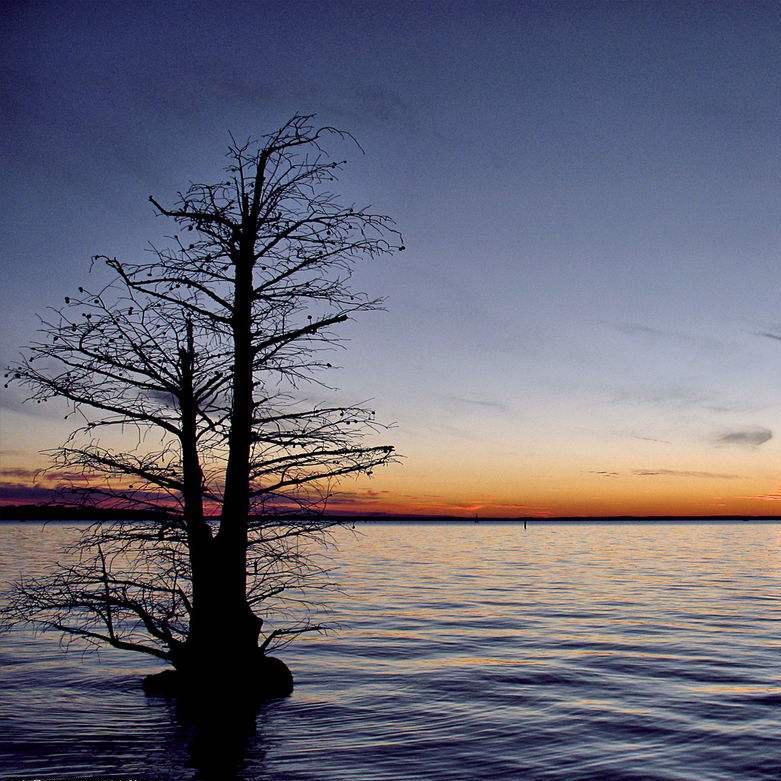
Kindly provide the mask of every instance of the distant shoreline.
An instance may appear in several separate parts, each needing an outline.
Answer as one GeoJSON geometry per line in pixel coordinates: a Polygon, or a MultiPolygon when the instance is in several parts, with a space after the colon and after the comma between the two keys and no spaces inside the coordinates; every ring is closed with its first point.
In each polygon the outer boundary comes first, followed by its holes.
{"type": "MultiPolygon", "coordinates": [[[[781,515],[662,515],[647,516],[625,515],[608,516],[506,517],[478,517],[435,515],[391,514],[332,514],[324,518],[346,524],[357,523],[405,523],[434,524],[441,523],[478,524],[512,524],[525,523],[529,524],[574,523],[681,523],[706,522],[781,522],[781,515]]],[[[72,522],[134,520],[160,520],[168,517],[165,512],[121,510],[113,510],[68,506],[12,505],[0,507],[0,522],[42,522],[65,521],[72,522]]]]}

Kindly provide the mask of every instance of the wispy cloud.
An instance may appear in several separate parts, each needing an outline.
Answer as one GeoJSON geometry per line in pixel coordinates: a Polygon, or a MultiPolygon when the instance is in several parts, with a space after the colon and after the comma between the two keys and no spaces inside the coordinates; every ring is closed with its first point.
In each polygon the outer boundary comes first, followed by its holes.
{"type": "Polygon", "coordinates": [[[661,476],[712,479],[740,479],[740,475],[709,472],[705,471],[676,470],[668,469],[656,469],[654,470],[633,470],[632,474],[638,476],[644,477],[661,476]]]}
{"type": "Polygon", "coordinates": [[[666,387],[625,390],[617,392],[613,398],[613,402],[659,406],[686,407],[703,405],[711,400],[708,395],[695,389],[679,386],[666,386],[666,387]]]}
{"type": "Polygon", "coordinates": [[[661,342],[675,342],[710,349],[721,349],[725,347],[723,343],[711,337],[645,325],[640,323],[608,321],[602,320],[601,324],[625,335],[645,338],[661,342]]]}
{"type": "Polygon", "coordinates": [[[37,403],[33,401],[25,401],[24,397],[6,390],[0,397],[0,410],[11,412],[18,414],[47,418],[55,418],[60,417],[60,404],[55,404],[37,403]]]}
{"type": "Polygon", "coordinates": [[[781,501],[781,493],[770,493],[772,494],[756,495],[757,496],[740,497],[743,498],[763,501],[767,501],[774,502],[781,501]]]}
{"type": "Polygon", "coordinates": [[[482,435],[475,430],[471,430],[447,424],[435,424],[423,425],[418,430],[426,435],[431,434],[444,436],[468,441],[477,442],[482,440],[482,435]]]}
{"type": "Polygon", "coordinates": [[[602,325],[605,325],[612,329],[624,334],[631,335],[635,335],[650,336],[666,338],[672,335],[670,332],[636,323],[620,322],[600,321],[602,325]]]}
{"type": "Polygon", "coordinates": [[[510,512],[514,513],[520,516],[528,515],[533,516],[552,516],[551,508],[544,506],[538,506],[508,502],[492,502],[488,501],[460,502],[452,501],[433,506],[437,511],[456,512],[481,513],[485,516],[496,514],[503,516],[510,512]]]}
{"type": "Polygon", "coordinates": [[[768,331],[760,331],[758,332],[752,332],[757,336],[768,338],[774,340],[781,341],[781,335],[779,334],[768,331]]]}
{"type": "Polygon", "coordinates": [[[448,395],[444,397],[449,401],[468,406],[500,410],[504,411],[508,409],[508,405],[504,402],[498,401],[494,399],[453,395],[448,395]]]}
{"type": "Polygon", "coordinates": [[[712,394],[694,388],[682,386],[666,386],[666,387],[634,389],[618,391],[613,397],[612,402],[617,403],[663,407],[678,409],[700,409],[720,413],[740,413],[752,411],[759,409],[755,404],[743,401],[726,400],[712,394]]]}
{"type": "MultiPolygon", "coordinates": [[[[639,477],[676,477],[702,479],[740,479],[740,475],[691,470],[657,469],[636,469],[624,474],[628,474],[639,477]]],[[[605,470],[589,470],[586,474],[592,474],[607,478],[611,478],[621,476],[621,472],[605,470]]]]}
{"type": "Polygon", "coordinates": [[[732,430],[715,436],[715,441],[717,445],[735,446],[752,448],[756,448],[770,440],[773,436],[772,430],[763,427],[755,426],[732,430]]]}
{"type": "Polygon", "coordinates": [[[630,434],[630,437],[637,440],[666,444],[672,444],[672,442],[668,440],[660,439],[652,437],[636,434],[630,434]]]}
{"type": "Polygon", "coordinates": [[[19,483],[7,482],[0,482],[0,503],[9,504],[35,502],[44,502],[56,499],[60,495],[56,489],[49,488],[36,485],[28,485],[19,483]]]}
{"type": "Polygon", "coordinates": [[[39,470],[33,470],[25,468],[0,468],[0,478],[12,478],[22,480],[33,480],[37,475],[39,470]]]}
{"type": "MultiPolygon", "coordinates": [[[[50,486],[38,484],[28,484],[6,481],[0,481],[0,505],[14,504],[41,503],[49,502],[72,503],[75,498],[83,499],[92,497],[97,500],[101,495],[92,493],[89,486],[78,491],[76,486],[60,483],[50,486]]],[[[148,490],[136,492],[136,496],[142,504],[149,503],[155,503],[162,506],[175,504],[172,499],[171,495],[165,492],[148,490]]],[[[132,502],[132,498],[128,498],[124,505],[129,506],[132,502]]]]}
{"type": "Polygon", "coordinates": [[[52,470],[45,473],[45,479],[62,483],[89,483],[100,479],[101,475],[94,473],[93,474],[77,471],[60,471],[52,470]]]}
{"type": "Polygon", "coordinates": [[[74,482],[87,483],[97,478],[99,475],[78,471],[33,469],[18,467],[13,467],[9,468],[0,468],[0,479],[25,480],[25,481],[36,482],[40,481],[53,483],[70,483],[74,482]]]}
{"type": "Polygon", "coordinates": [[[363,492],[340,491],[328,498],[328,505],[349,506],[358,506],[379,501],[385,497],[389,492],[384,490],[380,491],[370,489],[363,492]]]}

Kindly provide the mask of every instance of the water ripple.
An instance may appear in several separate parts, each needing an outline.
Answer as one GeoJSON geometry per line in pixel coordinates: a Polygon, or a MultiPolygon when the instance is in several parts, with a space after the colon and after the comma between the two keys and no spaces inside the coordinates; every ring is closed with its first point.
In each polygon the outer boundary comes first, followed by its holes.
{"type": "MultiPolygon", "coordinates": [[[[0,647],[2,743],[1,778],[135,777],[139,779],[256,779],[354,781],[517,779],[672,781],[779,781],[781,773],[781,526],[772,524],[594,525],[531,525],[527,528],[506,525],[360,526],[359,536],[344,533],[337,576],[343,593],[329,596],[329,607],[342,630],[336,635],[308,638],[284,652],[298,679],[294,697],[265,705],[250,723],[221,714],[211,722],[195,721],[173,703],[143,696],[138,677],[155,668],[130,654],[106,651],[99,657],[61,652],[55,636],[17,632],[3,639],[0,647]]],[[[46,569],[73,526],[1,525],[0,571],[5,575],[46,569]]]]}

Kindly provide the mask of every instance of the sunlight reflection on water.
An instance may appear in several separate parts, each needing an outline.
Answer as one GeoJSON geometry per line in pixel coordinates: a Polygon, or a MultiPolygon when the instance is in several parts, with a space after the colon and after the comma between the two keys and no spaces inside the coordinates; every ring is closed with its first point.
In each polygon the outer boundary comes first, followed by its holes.
{"type": "MultiPolygon", "coordinates": [[[[781,779],[781,524],[529,524],[528,529],[509,524],[358,525],[358,535],[340,531],[337,578],[343,593],[327,597],[339,633],[306,639],[280,653],[294,670],[297,686],[292,698],[262,706],[254,723],[231,722],[223,713],[212,723],[195,722],[167,701],[144,697],[138,676],[160,667],[120,651],[103,651],[99,657],[59,650],[56,635],[19,633],[0,639],[3,778],[119,775],[147,779],[482,779],[781,779]]],[[[0,573],[6,578],[50,567],[74,525],[1,524],[0,573]]]]}

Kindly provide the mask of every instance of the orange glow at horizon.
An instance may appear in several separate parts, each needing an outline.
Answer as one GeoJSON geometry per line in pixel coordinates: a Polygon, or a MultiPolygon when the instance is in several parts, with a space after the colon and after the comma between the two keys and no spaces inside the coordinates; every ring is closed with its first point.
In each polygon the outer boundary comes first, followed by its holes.
{"type": "MultiPolygon", "coordinates": [[[[372,478],[345,479],[337,486],[326,510],[333,513],[347,513],[516,518],[523,517],[578,516],[781,515],[781,485],[775,465],[778,456],[776,440],[757,448],[714,448],[711,444],[660,445],[644,442],[627,444],[625,440],[603,436],[539,437],[535,431],[491,432],[484,441],[457,441],[416,434],[410,427],[400,432],[398,448],[406,456],[402,462],[378,471],[372,478]]],[[[0,505],[43,503],[53,489],[65,482],[57,472],[35,473],[47,464],[43,457],[23,450],[0,452],[0,505]]],[[[67,431],[63,423],[35,433],[41,422],[10,415],[6,419],[15,426],[17,441],[26,441],[34,432],[42,442],[53,445],[67,431]]]]}
{"type": "MultiPolygon", "coordinates": [[[[528,479],[516,487],[487,486],[482,490],[449,484],[430,486],[417,485],[415,480],[373,478],[370,483],[360,479],[352,485],[346,482],[335,490],[327,508],[330,513],[350,513],[512,518],[517,517],[583,516],[594,517],[633,515],[645,516],[708,515],[766,515],[781,514],[781,487],[768,481],[689,478],[682,476],[631,476],[610,478],[589,476],[571,483],[563,481],[557,485],[550,478],[536,482],[528,479]]],[[[35,482],[21,479],[25,470],[18,469],[18,478],[11,481],[6,476],[1,484],[0,505],[31,504],[42,503],[42,499],[25,497],[26,492],[34,498],[36,488],[41,496],[62,486],[54,472],[35,482]]],[[[216,506],[206,511],[216,512],[216,506]]]]}

